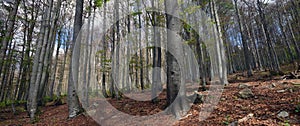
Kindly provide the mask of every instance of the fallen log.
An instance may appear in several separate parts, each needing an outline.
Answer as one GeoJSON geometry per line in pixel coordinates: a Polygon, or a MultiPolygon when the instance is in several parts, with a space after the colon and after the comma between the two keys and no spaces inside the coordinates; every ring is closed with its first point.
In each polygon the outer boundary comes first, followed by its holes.
{"type": "Polygon", "coordinates": [[[300,73],[297,69],[297,71],[291,72],[288,74],[281,77],[281,79],[285,80],[286,79],[300,79],[300,73]]]}

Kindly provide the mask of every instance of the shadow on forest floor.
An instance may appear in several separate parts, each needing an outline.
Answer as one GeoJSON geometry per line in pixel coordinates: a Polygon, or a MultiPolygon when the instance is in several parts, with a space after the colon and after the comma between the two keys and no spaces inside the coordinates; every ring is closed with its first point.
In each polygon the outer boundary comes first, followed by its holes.
{"type": "MultiPolygon", "coordinates": [[[[252,117],[239,123],[239,125],[300,125],[300,87],[294,85],[296,84],[300,84],[300,79],[288,80],[280,80],[280,76],[270,76],[270,72],[254,72],[254,76],[247,78],[241,73],[230,75],[228,77],[230,84],[224,87],[224,91],[218,104],[214,110],[206,120],[199,122],[199,111],[203,108],[203,104],[194,104],[189,112],[187,117],[175,123],[175,125],[227,125],[234,122],[237,122],[250,114],[252,117]],[[253,97],[245,99],[239,98],[239,92],[243,89],[239,88],[241,83],[245,83],[250,87],[248,87],[253,93],[253,97]],[[285,118],[279,118],[277,114],[283,111],[289,113],[289,116],[285,118]]],[[[54,106],[49,103],[44,107],[42,107],[41,112],[35,125],[87,125],[94,126],[99,125],[90,117],[86,114],[82,114],[73,119],[67,119],[68,115],[68,106],[65,104],[58,106],[54,106]]],[[[153,105],[151,102],[137,102],[131,99],[125,97],[121,100],[109,99],[102,99],[110,102],[114,107],[123,112],[133,115],[146,115],[158,113],[164,109],[166,101],[166,90],[159,97],[160,101],[157,105],[153,105]]],[[[29,122],[30,120],[25,109],[18,105],[17,115],[13,115],[10,107],[4,108],[0,108],[0,125],[34,125],[29,122]]],[[[118,124],[118,120],[114,120],[114,125],[118,124]]],[[[151,120],[144,122],[151,124],[151,120]]],[[[128,122],[128,124],[134,124],[134,122],[128,122]]],[[[118,125],[128,125],[124,123],[118,125]]]]}

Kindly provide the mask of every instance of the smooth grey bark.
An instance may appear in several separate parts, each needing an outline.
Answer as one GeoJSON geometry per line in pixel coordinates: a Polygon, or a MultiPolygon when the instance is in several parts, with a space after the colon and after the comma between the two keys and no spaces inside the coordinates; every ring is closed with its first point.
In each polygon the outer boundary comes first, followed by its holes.
{"type": "Polygon", "coordinates": [[[218,58],[217,57],[218,65],[218,72],[221,80],[221,84],[225,84],[225,85],[229,84],[227,77],[227,69],[226,58],[225,54],[223,38],[223,34],[221,30],[221,26],[218,13],[217,10],[215,0],[211,0],[210,2],[211,8],[211,13],[213,14],[213,18],[216,24],[216,29],[215,34],[217,39],[216,40],[216,48],[217,54],[216,54],[218,58]]]}
{"type": "MultiPolygon", "coordinates": [[[[55,8],[55,12],[54,19],[51,24],[51,33],[49,37],[51,40],[52,42],[51,49],[52,47],[51,51],[49,46],[48,54],[46,55],[51,63],[49,67],[46,68],[49,69],[50,66],[51,68],[52,60],[52,54],[54,49],[54,45],[55,43],[57,30],[59,30],[57,36],[58,40],[58,44],[56,50],[56,54],[53,68],[51,72],[52,72],[50,78],[49,85],[50,83],[50,93],[49,93],[51,98],[53,98],[53,93],[55,82],[56,73],[57,69],[57,65],[59,53],[59,51],[61,44],[61,29],[58,29],[57,24],[58,20],[60,16],[61,4],[61,0],[58,0],[55,8]]],[[[45,84],[47,80],[46,75],[48,70],[44,71],[43,73],[43,77],[41,82],[45,84]]],[[[43,63],[47,66],[49,62],[47,64],[43,63]]],[[[48,60],[46,59],[45,59],[46,61],[48,60]]]]}
{"type": "MultiPolygon", "coordinates": [[[[110,81],[110,85],[109,89],[111,98],[115,98],[116,97],[115,90],[114,80],[113,76],[114,78],[113,74],[115,73],[115,62],[112,62],[111,65],[110,81]]],[[[115,27],[113,27],[112,34],[113,35],[112,40],[111,49],[112,47],[111,52],[111,57],[110,55],[111,61],[115,60],[115,55],[112,54],[114,54],[115,46],[115,27]]]]}
{"type": "MultiPolygon", "coordinates": [[[[101,63],[102,65],[102,94],[105,98],[108,97],[106,90],[106,77],[105,72],[106,74],[105,62],[104,62],[106,59],[107,43],[106,45],[106,35],[103,35],[102,42],[103,40],[103,50],[101,63]]],[[[106,17],[107,5],[106,1],[104,1],[104,15],[102,16],[106,17]]],[[[104,18],[103,29],[106,30],[106,18],[104,18]]],[[[106,33],[106,31],[103,31],[103,33],[106,33]]]]}
{"type": "Polygon", "coordinates": [[[120,38],[119,34],[120,30],[119,21],[119,0],[115,0],[114,3],[114,20],[115,24],[114,24],[112,32],[113,32],[112,41],[113,42],[112,47],[111,53],[112,55],[111,57],[114,62],[112,62],[111,77],[110,75],[111,80],[110,91],[112,99],[113,98],[119,99],[118,89],[119,79],[118,81],[119,73],[119,44],[120,38]]]}
{"type": "MultiPolygon", "coordinates": [[[[139,13],[138,16],[138,20],[139,24],[138,28],[140,29],[138,37],[139,43],[140,41],[139,46],[139,59],[140,59],[139,61],[140,65],[139,63],[140,67],[140,76],[141,90],[144,90],[144,79],[143,81],[144,77],[143,64],[143,52],[141,46],[142,48],[142,37],[141,39],[142,35],[142,31],[141,27],[142,28],[141,13],[139,13]]],[[[141,4],[140,6],[141,2],[139,0],[138,2],[138,6],[137,4],[138,8],[138,11],[142,11],[140,9],[141,4]]]]}
{"type": "MultiPolygon", "coordinates": [[[[87,87],[89,88],[92,81],[91,82],[92,66],[92,51],[94,54],[93,49],[93,40],[94,34],[93,30],[94,32],[95,22],[96,8],[95,6],[93,10],[94,14],[93,12],[92,26],[91,30],[92,32],[90,38],[89,52],[88,56],[89,54],[88,67],[87,83],[87,87]]],[[[97,83],[96,86],[96,93],[98,97],[98,89],[99,87],[97,83]]],[[[89,98],[87,95],[87,102],[89,106],[89,98]]],[[[90,1],[90,5],[92,9],[92,1],[90,1]]]]}
{"type": "Polygon", "coordinates": [[[80,105],[79,104],[79,100],[76,91],[76,87],[78,83],[79,64],[80,46],[75,46],[76,42],[80,42],[81,41],[76,41],[76,39],[81,40],[81,36],[79,33],[83,23],[82,19],[83,11],[83,0],[76,0],[76,7],[75,16],[73,38],[72,42],[71,47],[70,53],[73,60],[70,61],[70,67],[69,65],[70,70],[69,70],[68,89],[68,110],[69,114],[68,116],[69,118],[73,118],[77,116],[80,113],[81,109],[80,105]]]}
{"type": "MultiPolygon", "coordinates": [[[[124,74],[129,76],[126,76],[126,83],[127,91],[130,92],[132,88],[132,84],[130,83],[130,79],[131,75],[128,75],[131,73],[130,68],[131,70],[130,66],[130,62],[129,64],[130,58],[130,48],[125,49],[127,50],[127,56],[126,54],[127,63],[125,68],[126,68],[125,72],[127,72],[124,74]]],[[[132,16],[128,15],[127,20],[128,21],[127,26],[127,31],[130,36],[131,34],[131,17],[132,16]]],[[[131,2],[127,1],[128,11],[129,13],[130,9],[130,3],[131,2]]],[[[127,38],[129,42],[129,40],[131,38],[127,38]]]]}
{"type": "Polygon", "coordinates": [[[120,43],[120,21],[119,17],[120,19],[119,12],[120,10],[119,5],[119,3],[120,5],[119,0],[115,0],[115,17],[114,21],[116,22],[116,49],[115,53],[116,57],[115,61],[116,61],[115,73],[116,71],[115,75],[116,79],[115,77],[115,82],[116,82],[118,83],[114,83],[115,89],[116,99],[119,99],[120,98],[119,93],[119,89],[117,88],[121,87],[119,85],[120,80],[119,79],[119,71],[120,73],[119,69],[120,67],[119,63],[119,59],[120,43]]]}
{"type": "MultiPolygon", "coordinates": [[[[158,102],[157,93],[159,91],[159,87],[161,84],[161,55],[160,40],[159,29],[155,27],[158,27],[156,12],[152,12],[152,20],[151,20],[153,27],[153,37],[152,35],[153,41],[153,52],[152,50],[153,58],[153,64],[152,69],[153,67],[152,76],[152,84],[151,89],[152,93],[151,94],[153,99],[152,100],[153,103],[157,103],[158,102]]],[[[153,0],[152,3],[152,7],[156,6],[155,5],[155,1],[153,0]]]]}
{"type": "Polygon", "coordinates": [[[112,77],[112,83],[111,87],[113,91],[115,97],[112,98],[120,99],[119,98],[119,88],[118,90],[119,84],[119,52],[120,46],[119,48],[120,36],[120,29],[119,12],[120,8],[119,7],[119,0],[115,0],[114,3],[114,11],[115,15],[114,20],[115,24],[114,31],[115,31],[113,35],[117,35],[115,36],[113,36],[115,45],[113,48],[115,48],[113,52],[115,57],[113,57],[115,62],[112,65],[114,66],[112,70],[114,73],[112,77]]]}
{"type": "MultiPolygon", "coordinates": [[[[37,110],[37,98],[39,87],[42,69],[43,62],[44,58],[45,49],[47,45],[48,35],[47,28],[49,24],[50,17],[51,11],[51,7],[46,7],[45,15],[43,15],[43,19],[45,19],[42,23],[41,30],[39,38],[37,42],[38,43],[37,48],[37,50],[35,54],[31,76],[30,82],[30,86],[28,94],[28,100],[27,105],[30,116],[31,121],[34,121],[35,119],[35,114],[37,110]]],[[[50,4],[51,6],[53,0],[49,1],[46,2],[50,4]]]]}
{"type": "MultiPolygon", "coordinates": [[[[39,96],[38,99],[40,103],[44,104],[46,104],[41,102],[43,102],[42,99],[45,95],[47,90],[46,90],[49,85],[48,84],[50,74],[48,73],[53,72],[55,75],[56,71],[52,71],[48,68],[51,67],[52,62],[52,58],[54,49],[54,47],[56,40],[56,34],[58,29],[58,25],[57,23],[60,16],[61,2],[61,0],[58,0],[57,3],[56,7],[52,10],[55,10],[55,12],[53,16],[50,17],[53,18],[50,23],[49,35],[46,41],[48,42],[43,62],[43,69],[40,84],[38,96],[39,96]]],[[[51,9],[53,5],[53,1],[51,4],[51,9]]],[[[51,79],[50,77],[50,81],[51,83],[51,79]]]]}
{"type": "Polygon", "coordinates": [[[182,27],[182,23],[179,20],[174,17],[174,15],[179,15],[179,9],[178,3],[171,0],[166,0],[164,1],[166,12],[167,12],[166,19],[166,23],[167,27],[170,31],[167,31],[167,58],[166,56],[167,62],[167,104],[169,107],[169,112],[170,112],[175,115],[176,118],[181,118],[181,114],[180,116],[181,111],[186,112],[188,111],[187,96],[186,98],[185,86],[184,81],[185,83],[185,75],[183,75],[184,71],[181,66],[185,66],[182,60],[183,59],[183,47],[181,43],[171,31],[173,31],[178,35],[182,27]],[[181,60],[176,60],[176,58],[181,59],[181,60]]]}
{"type": "MultiPolygon", "coordinates": [[[[35,4],[32,5],[31,16],[30,20],[28,23],[27,37],[26,45],[25,56],[24,58],[25,62],[24,67],[22,68],[23,73],[21,78],[20,87],[18,93],[17,100],[25,100],[26,96],[25,98],[26,95],[29,91],[30,83],[31,61],[32,61],[30,56],[31,48],[31,43],[33,40],[33,32],[36,25],[36,20],[38,16],[39,8],[34,8],[35,4]],[[35,15],[33,14],[36,13],[35,15]]],[[[36,4],[38,5],[41,3],[39,2],[36,4]]],[[[25,5],[25,1],[23,1],[24,3],[25,5]]],[[[37,51],[38,53],[38,49],[37,47],[37,51]]],[[[34,0],[33,0],[33,4],[34,2],[34,0]]]]}
{"type": "MultiPolygon", "coordinates": [[[[83,50],[84,51],[83,56],[84,54],[83,72],[82,76],[83,80],[82,87],[82,100],[81,102],[83,106],[83,108],[87,108],[88,106],[88,88],[87,77],[87,73],[88,61],[90,57],[89,56],[89,49],[90,35],[91,17],[92,17],[91,14],[91,9],[89,9],[88,12],[88,21],[87,30],[86,39],[83,50]]],[[[92,0],[90,0],[90,4],[89,7],[92,8],[91,1],[92,0]]]]}
{"type": "MultiPolygon", "coordinates": [[[[204,42],[202,42],[200,36],[195,33],[193,34],[197,36],[195,36],[197,41],[196,45],[196,49],[198,57],[197,60],[199,65],[199,69],[201,82],[202,90],[205,91],[206,89],[207,80],[206,80],[208,76],[207,77],[208,73],[207,75],[208,72],[206,68],[207,68],[206,61],[205,63],[206,57],[206,53],[205,55],[206,48],[204,42]]],[[[204,20],[206,19],[201,19],[201,24],[199,24],[199,27],[205,28],[202,30],[205,31],[207,27],[206,26],[205,22],[204,20]]],[[[196,21],[197,17],[194,17],[194,22],[198,22],[196,21]]],[[[198,33],[200,32],[198,29],[198,33]]],[[[201,12],[200,14],[202,15],[201,12]]]]}
{"type": "Polygon", "coordinates": [[[36,84],[34,85],[38,85],[38,90],[37,99],[38,105],[44,104],[42,102],[43,95],[46,84],[45,82],[48,75],[47,75],[48,73],[49,57],[51,46],[53,42],[53,36],[55,31],[53,31],[54,27],[53,20],[50,19],[53,18],[52,15],[53,0],[50,0],[49,3],[49,14],[47,18],[46,17],[45,34],[43,38],[43,43],[44,43],[39,60],[39,65],[37,73],[36,84]]]}

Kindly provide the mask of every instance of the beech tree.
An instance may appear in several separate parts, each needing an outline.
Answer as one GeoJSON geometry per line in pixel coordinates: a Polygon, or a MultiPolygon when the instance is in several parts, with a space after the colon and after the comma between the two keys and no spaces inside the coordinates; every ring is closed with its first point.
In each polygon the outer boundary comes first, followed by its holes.
{"type": "MultiPolygon", "coordinates": [[[[185,86],[183,83],[184,79],[184,75],[182,75],[183,71],[182,67],[180,67],[184,65],[182,60],[176,60],[176,58],[183,59],[183,47],[180,41],[176,38],[175,34],[172,33],[168,31],[167,34],[167,66],[167,103],[169,106],[170,111],[177,117],[175,118],[180,118],[180,111],[184,111],[184,112],[188,111],[187,100],[185,92],[185,86]]],[[[180,21],[173,16],[179,15],[178,4],[177,2],[174,2],[170,0],[166,0],[165,3],[165,8],[167,13],[166,18],[167,23],[166,21],[167,28],[171,31],[177,32],[178,33],[182,27],[180,21]]]]}
{"type": "Polygon", "coordinates": [[[105,98],[116,98],[122,101],[122,93],[133,91],[144,91],[151,90],[152,103],[159,103],[158,92],[167,90],[167,103],[170,107],[170,111],[179,118],[181,111],[187,111],[186,93],[183,81],[196,81],[201,80],[202,87],[205,91],[212,78],[211,73],[217,73],[222,80],[221,84],[228,84],[227,75],[244,72],[249,76],[258,71],[266,71],[275,75],[282,74],[281,66],[299,62],[300,58],[300,51],[299,40],[300,30],[299,1],[291,0],[276,0],[272,1],[260,0],[205,0],[199,1],[187,0],[183,3],[167,0],[163,2],[155,0],[130,0],[125,2],[118,0],[78,0],[74,1],[52,0],[2,0],[0,4],[0,91],[0,102],[7,104],[12,102],[12,106],[20,102],[25,105],[32,122],[38,120],[36,115],[39,111],[39,107],[44,106],[46,102],[53,101],[57,105],[67,95],[69,111],[69,118],[73,118],[81,112],[81,106],[90,108],[90,99],[102,92],[105,98]],[[214,49],[211,53],[209,47],[196,32],[206,32],[207,25],[203,18],[200,22],[198,17],[190,17],[196,11],[203,11],[203,17],[208,16],[213,28],[210,38],[214,39],[214,49]],[[98,40],[97,36],[94,32],[98,26],[97,17],[103,16],[103,37],[98,40]],[[84,22],[88,25],[87,36],[79,33],[84,22]],[[167,87],[163,86],[164,75],[162,73],[165,68],[167,72],[167,87]],[[165,9],[170,15],[148,10],[149,9],[165,9]],[[189,16],[188,20],[180,20],[171,15],[181,15],[189,16]],[[132,41],[138,40],[130,43],[131,48],[121,48],[125,41],[132,41]],[[192,51],[185,50],[181,43],[188,45],[192,51]],[[195,8],[183,8],[190,4],[195,4],[195,8]],[[166,28],[176,33],[168,32],[157,27],[166,28]],[[197,22],[195,26],[190,26],[189,21],[197,22]],[[197,61],[191,61],[193,52],[197,61]],[[184,61],[176,60],[175,56],[184,59],[184,61]],[[77,94],[79,86],[83,94],[77,94]],[[183,41],[177,40],[178,36],[183,38],[183,41]],[[200,71],[200,77],[198,78],[196,71],[200,71]],[[128,9],[129,15],[123,11],[128,9]],[[196,63],[200,68],[194,68],[196,63]],[[187,75],[181,75],[183,70],[187,75]],[[93,81],[96,75],[98,81],[93,81]],[[78,96],[82,97],[80,104],[78,96]],[[115,25],[107,26],[110,22],[115,25]],[[212,62],[211,57],[217,62],[212,62]],[[80,44],[85,45],[83,49],[80,44]],[[168,43],[163,43],[165,39],[168,43]]]}
{"type": "MultiPolygon", "coordinates": [[[[80,40],[81,40],[81,36],[79,33],[81,28],[83,24],[82,20],[83,10],[83,0],[76,0],[76,9],[75,13],[73,39],[70,52],[71,56],[73,56],[74,62],[71,59],[69,69],[68,89],[68,102],[69,118],[73,118],[78,115],[81,111],[81,106],[80,106],[78,97],[76,91],[76,87],[78,87],[78,76],[79,64],[80,46],[75,46],[76,42],[77,39],[80,40]]],[[[79,41],[77,41],[77,42],[81,42],[79,41]]]]}

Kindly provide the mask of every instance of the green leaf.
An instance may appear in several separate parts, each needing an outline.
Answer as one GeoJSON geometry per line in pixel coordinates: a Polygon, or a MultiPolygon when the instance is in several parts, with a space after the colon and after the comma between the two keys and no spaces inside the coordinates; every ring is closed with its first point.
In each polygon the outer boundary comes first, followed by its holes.
{"type": "Polygon", "coordinates": [[[135,16],[142,14],[142,12],[134,12],[130,15],[135,16]]]}
{"type": "Polygon", "coordinates": [[[96,7],[102,7],[103,3],[103,0],[95,0],[94,3],[96,7]]]}

